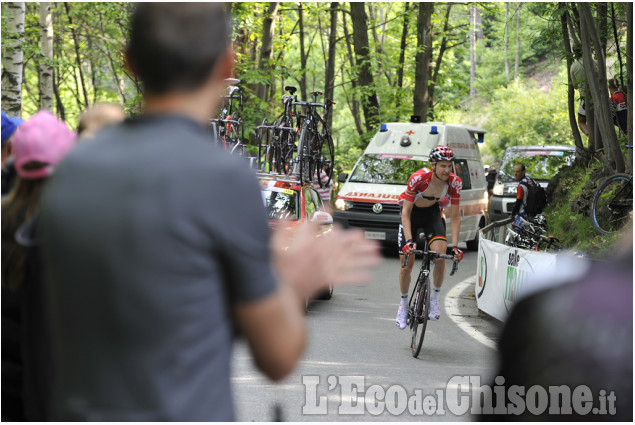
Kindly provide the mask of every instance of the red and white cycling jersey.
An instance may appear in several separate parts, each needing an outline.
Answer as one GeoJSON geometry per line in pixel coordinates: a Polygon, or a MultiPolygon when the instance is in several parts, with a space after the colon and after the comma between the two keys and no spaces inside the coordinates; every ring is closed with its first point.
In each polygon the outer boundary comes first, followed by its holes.
{"type": "MultiPolygon", "coordinates": [[[[404,199],[414,203],[416,200],[425,196],[424,192],[426,191],[433,176],[433,171],[423,168],[416,172],[410,177],[406,190],[399,196],[399,204],[403,205],[404,199]]],[[[449,197],[452,205],[458,205],[460,201],[460,197],[462,188],[462,180],[455,174],[450,172],[450,176],[441,196],[438,197],[440,205],[444,207],[447,205],[447,201],[443,202],[449,197]],[[446,205],[441,205],[445,203],[446,205]]]]}

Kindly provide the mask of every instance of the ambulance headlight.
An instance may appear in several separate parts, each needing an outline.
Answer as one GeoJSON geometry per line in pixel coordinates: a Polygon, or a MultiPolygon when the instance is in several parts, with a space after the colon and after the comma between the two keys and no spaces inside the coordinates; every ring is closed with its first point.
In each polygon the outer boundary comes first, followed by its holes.
{"type": "Polygon", "coordinates": [[[493,188],[493,194],[498,196],[502,196],[504,192],[504,187],[502,184],[498,183],[496,183],[493,188]]]}
{"type": "Polygon", "coordinates": [[[350,201],[344,199],[338,198],[335,202],[335,208],[343,211],[351,209],[353,207],[353,203],[350,201]]]}

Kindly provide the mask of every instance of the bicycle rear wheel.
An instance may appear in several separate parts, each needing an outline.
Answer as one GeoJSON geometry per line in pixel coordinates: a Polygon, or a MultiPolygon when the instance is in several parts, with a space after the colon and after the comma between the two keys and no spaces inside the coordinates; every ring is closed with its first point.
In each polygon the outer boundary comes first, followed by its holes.
{"type": "Polygon", "coordinates": [[[311,131],[306,128],[303,128],[300,136],[300,140],[298,146],[298,152],[297,159],[299,162],[299,176],[302,184],[312,181],[315,167],[315,163],[311,153],[311,147],[313,146],[315,135],[311,131]]]}
{"type": "Polygon", "coordinates": [[[430,291],[429,278],[424,276],[420,276],[417,282],[417,287],[410,311],[412,314],[410,318],[411,342],[412,356],[417,358],[420,353],[426,330],[430,305],[430,291]]]}
{"type": "Polygon", "coordinates": [[[317,157],[317,170],[320,170],[320,174],[323,167],[325,163],[329,164],[328,180],[322,181],[322,179],[318,177],[318,182],[321,187],[328,187],[331,181],[333,176],[334,153],[334,144],[331,135],[327,133],[321,139],[320,151],[317,157]]]}
{"type": "Polygon", "coordinates": [[[626,174],[617,174],[610,177],[600,186],[595,195],[593,200],[591,214],[593,225],[600,234],[605,234],[614,232],[622,228],[630,220],[630,213],[633,208],[633,191],[632,178],[626,174]]]}

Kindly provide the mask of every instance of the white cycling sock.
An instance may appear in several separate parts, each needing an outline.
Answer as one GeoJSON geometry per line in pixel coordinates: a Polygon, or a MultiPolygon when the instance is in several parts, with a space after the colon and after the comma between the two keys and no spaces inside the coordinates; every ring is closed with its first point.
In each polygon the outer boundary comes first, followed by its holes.
{"type": "Polygon", "coordinates": [[[406,306],[408,303],[408,293],[404,293],[406,294],[401,294],[400,306],[401,305],[402,305],[406,306]]]}
{"type": "Polygon", "coordinates": [[[438,288],[434,286],[432,286],[431,300],[438,300],[441,288],[438,288]]]}

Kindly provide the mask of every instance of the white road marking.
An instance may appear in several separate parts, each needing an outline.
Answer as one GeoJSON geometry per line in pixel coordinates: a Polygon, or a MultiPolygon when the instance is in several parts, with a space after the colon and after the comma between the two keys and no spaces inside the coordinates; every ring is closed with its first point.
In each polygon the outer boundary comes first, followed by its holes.
{"type": "Polygon", "coordinates": [[[496,342],[475,328],[460,314],[459,307],[460,294],[470,285],[474,285],[475,277],[472,276],[454,286],[447,294],[444,301],[445,309],[449,318],[456,323],[459,328],[460,328],[470,336],[491,349],[497,350],[496,342]]]}

